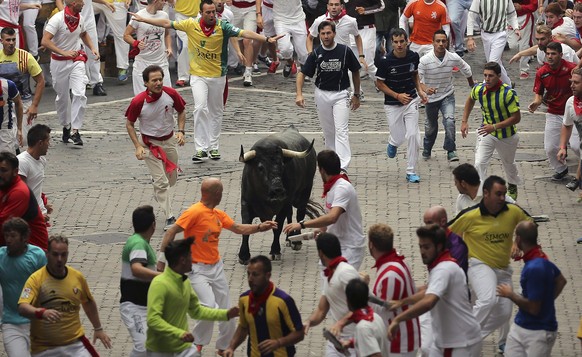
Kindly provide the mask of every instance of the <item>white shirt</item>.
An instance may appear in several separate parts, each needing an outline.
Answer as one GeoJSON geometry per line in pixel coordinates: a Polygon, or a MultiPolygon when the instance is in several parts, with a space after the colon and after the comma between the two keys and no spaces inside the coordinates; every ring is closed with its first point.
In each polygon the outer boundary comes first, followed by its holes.
{"type": "MultiPolygon", "coordinates": [[[[337,43],[345,45],[350,47],[350,35],[355,37],[359,35],[357,20],[349,15],[344,15],[336,24],[336,34],[334,40],[337,43]]],[[[312,25],[309,29],[310,35],[314,38],[318,38],[319,34],[318,29],[319,24],[329,18],[327,13],[322,15],[315,19],[312,25]]]]}
{"type": "Polygon", "coordinates": [[[304,19],[305,21],[305,14],[303,11],[302,4],[300,0],[273,0],[273,6],[274,22],[284,24],[290,25],[297,24],[301,24],[305,29],[304,19]]]}
{"type": "Polygon", "coordinates": [[[21,0],[4,0],[0,5],[0,19],[7,22],[16,25],[20,24],[19,23],[20,10],[20,6],[21,0]]]}
{"type": "Polygon", "coordinates": [[[561,34],[562,34],[567,38],[576,38],[577,32],[577,30],[574,22],[571,18],[564,16],[563,19],[564,20],[562,24],[552,29],[552,35],[561,34]]]}
{"type": "Polygon", "coordinates": [[[332,224],[327,227],[327,232],[331,233],[337,236],[340,242],[342,248],[358,248],[365,245],[365,236],[363,232],[361,212],[356,192],[351,183],[341,178],[335,182],[335,183],[327,194],[325,200],[325,210],[327,214],[333,207],[341,207],[345,212],[341,214],[335,224],[332,224]]]}
{"type": "Polygon", "coordinates": [[[390,347],[387,338],[387,334],[386,327],[382,319],[378,314],[374,313],[374,321],[361,320],[356,326],[355,331],[355,347],[357,356],[366,357],[379,352],[382,356],[390,356],[390,347]]]}
{"type": "Polygon", "coordinates": [[[74,32],[70,32],[64,21],[64,9],[51,17],[47,23],[45,30],[54,36],[52,40],[55,45],[61,50],[66,51],[79,50],[81,47],[81,42],[80,35],[85,32],[84,18],[81,16],[77,27],[74,32]]]}
{"type": "MultiPolygon", "coordinates": [[[[571,47],[567,45],[562,43],[561,45],[562,47],[562,58],[567,61],[575,63],[579,63],[579,58],[576,54],[576,53],[571,47]]],[[[541,50],[538,47],[537,52],[537,57],[538,63],[541,67],[544,64],[545,60],[545,52],[541,50]]]]}
{"type": "MultiPolygon", "coordinates": [[[[323,280],[323,296],[325,296],[330,306],[329,313],[334,322],[339,320],[349,312],[345,290],[348,283],[353,279],[360,278],[358,271],[351,265],[345,262],[341,262],[336,268],[329,282],[325,276],[323,280]]],[[[342,335],[353,337],[354,329],[354,325],[350,324],[343,329],[342,335]]]]}
{"type": "MultiPolygon", "coordinates": [[[[480,187],[477,194],[473,200],[469,195],[465,194],[459,194],[456,201],[455,210],[455,216],[461,211],[469,207],[479,204],[482,198],[482,188],[480,187]]],[[[505,199],[506,203],[516,204],[516,201],[512,198],[510,196],[506,195],[505,199]]]]}
{"type": "Polygon", "coordinates": [[[41,197],[43,183],[45,175],[45,169],[47,161],[46,157],[42,156],[37,160],[26,151],[24,151],[17,156],[19,163],[19,175],[25,177],[26,183],[32,192],[36,199],[43,215],[47,213],[47,210],[41,197]]]}
{"type": "Polygon", "coordinates": [[[574,125],[574,124],[578,123],[578,124],[582,123],[582,115],[580,116],[576,115],[574,108],[574,96],[571,96],[567,101],[565,107],[565,111],[563,119],[563,125],[568,126],[574,125]]]}
{"type": "Polygon", "coordinates": [[[462,74],[467,78],[472,76],[471,68],[458,54],[446,51],[442,61],[436,56],[433,50],[420,58],[418,70],[420,81],[429,87],[437,89],[436,93],[428,97],[429,103],[436,102],[445,98],[454,92],[453,67],[458,67],[462,74]]]}
{"type": "Polygon", "coordinates": [[[437,303],[431,311],[432,321],[432,327],[435,344],[438,348],[460,348],[470,346],[481,341],[481,330],[479,325],[472,312],[472,307],[469,299],[465,273],[456,262],[449,261],[445,261],[438,264],[429,274],[429,279],[426,294],[436,295],[439,299],[437,303]]]}
{"type": "MultiPolygon", "coordinates": [[[[142,22],[131,20],[129,24],[131,26],[135,29],[137,40],[141,41],[145,44],[145,48],[141,50],[136,57],[136,61],[144,62],[148,64],[162,64],[167,65],[168,61],[165,51],[166,51],[165,38],[165,29],[161,27],[155,26],[142,22]]],[[[168,14],[163,11],[159,10],[154,14],[149,13],[145,8],[137,12],[137,14],[147,19],[169,19],[168,14]]]]}

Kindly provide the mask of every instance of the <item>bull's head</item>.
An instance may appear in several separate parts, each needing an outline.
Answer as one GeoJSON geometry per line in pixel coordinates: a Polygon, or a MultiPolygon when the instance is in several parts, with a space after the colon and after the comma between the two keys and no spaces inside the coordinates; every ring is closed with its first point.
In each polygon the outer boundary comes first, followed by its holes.
{"type": "MultiPolygon", "coordinates": [[[[287,149],[281,148],[283,157],[290,158],[304,158],[310,153],[313,148],[314,144],[314,140],[313,139],[309,147],[309,148],[302,152],[287,149]]],[[[255,158],[256,154],[256,150],[251,150],[245,153],[242,144],[241,146],[241,150],[239,158],[239,161],[244,163],[255,158]]]]}

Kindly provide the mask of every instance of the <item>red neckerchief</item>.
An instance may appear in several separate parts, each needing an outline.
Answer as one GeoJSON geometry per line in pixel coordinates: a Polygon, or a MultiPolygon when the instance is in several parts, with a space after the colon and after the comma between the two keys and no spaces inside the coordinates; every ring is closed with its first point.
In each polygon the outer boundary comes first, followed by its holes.
{"type": "Polygon", "coordinates": [[[526,263],[531,260],[536,258],[540,258],[548,260],[548,256],[541,250],[541,246],[537,244],[537,246],[533,248],[523,255],[524,256],[514,258],[515,261],[523,260],[525,264],[526,263]]]}
{"type": "Polygon", "coordinates": [[[273,282],[269,281],[269,285],[264,292],[257,296],[250,290],[249,297],[249,301],[248,312],[254,316],[259,312],[260,308],[266,301],[273,291],[274,290],[274,286],[273,282]]]}
{"type": "Polygon", "coordinates": [[[574,99],[574,103],[573,101],[574,106],[574,110],[576,115],[582,115],[582,99],[579,98],[575,96],[574,99]]]}
{"type": "Polygon", "coordinates": [[[349,321],[351,321],[357,324],[358,323],[363,320],[368,321],[373,321],[374,319],[374,313],[373,309],[369,306],[367,306],[364,308],[353,311],[349,321]]]}
{"type": "Polygon", "coordinates": [[[440,263],[443,262],[448,261],[457,262],[457,260],[452,257],[448,249],[445,249],[428,267],[429,272],[440,263]]]}
{"type": "Polygon", "coordinates": [[[488,90],[487,86],[483,86],[485,87],[483,93],[484,95],[488,93],[489,92],[496,92],[502,85],[503,83],[500,79],[497,84],[493,87],[489,89],[488,90]]]}
{"type": "Polygon", "coordinates": [[[386,263],[391,262],[395,262],[402,263],[405,257],[401,255],[398,254],[395,249],[391,249],[393,250],[385,254],[379,258],[378,259],[373,267],[374,268],[378,269],[383,265],[386,263]]]}
{"type": "Polygon", "coordinates": [[[203,33],[208,37],[210,37],[214,31],[215,26],[209,26],[209,28],[201,17],[200,21],[200,25],[203,33]]]}
{"type": "Polygon", "coordinates": [[[154,93],[148,90],[147,92],[146,99],[145,98],[146,103],[151,103],[157,101],[161,96],[163,92],[163,90],[158,93],[154,93]]]}
{"type": "Polygon", "coordinates": [[[218,18],[222,19],[222,16],[224,9],[223,7],[223,11],[218,12],[218,10],[216,13],[218,18]]]}
{"type": "Polygon", "coordinates": [[[564,19],[563,18],[561,19],[556,23],[555,22],[554,26],[551,28],[554,29],[559,26],[563,24],[564,23],[564,19]]]}
{"type": "Polygon", "coordinates": [[[333,275],[335,268],[342,262],[347,262],[346,258],[340,256],[331,260],[327,268],[324,269],[324,276],[328,278],[328,282],[330,281],[333,275]]]}
{"type": "Polygon", "coordinates": [[[148,148],[153,156],[162,161],[163,162],[166,173],[170,173],[177,169],[181,173],[182,171],[178,166],[178,165],[172,161],[168,158],[166,153],[163,148],[150,142],[150,138],[146,135],[142,134],[141,136],[144,143],[148,148]]]}
{"type": "Polygon", "coordinates": [[[80,20],[80,15],[79,13],[75,14],[72,12],[70,7],[66,6],[64,9],[64,21],[67,27],[71,33],[75,31],[77,28],[79,24],[80,20]]]}
{"type": "Polygon", "coordinates": [[[324,183],[324,189],[322,197],[325,197],[327,194],[331,189],[335,183],[335,182],[341,178],[345,179],[346,181],[350,182],[350,181],[347,175],[342,173],[342,174],[335,175],[329,178],[328,181],[324,183]]]}
{"type": "Polygon", "coordinates": [[[330,17],[329,12],[326,12],[326,16],[328,21],[332,21],[337,22],[344,16],[348,13],[347,12],[345,9],[342,9],[342,10],[338,15],[334,17],[330,17]]]}

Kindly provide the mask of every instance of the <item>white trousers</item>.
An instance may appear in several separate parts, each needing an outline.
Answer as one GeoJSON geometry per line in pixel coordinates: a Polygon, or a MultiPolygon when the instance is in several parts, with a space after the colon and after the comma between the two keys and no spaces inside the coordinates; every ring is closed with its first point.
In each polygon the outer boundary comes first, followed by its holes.
{"type": "Polygon", "coordinates": [[[533,330],[529,330],[514,324],[511,327],[505,350],[505,355],[513,357],[550,357],[557,335],[557,331],[533,330]]]}
{"type": "Polygon", "coordinates": [[[86,348],[81,341],[77,341],[68,345],[56,347],[31,355],[34,357],[92,357],[88,350],[86,348]]]}
{"type": "Polygon", "coordinates": [[[325,148],[335,151],[339,155],[341,168],[347,171],[351,158],[351,152],[349,140],[349,129],[348,125],[350,112],[349,103],[350,99],[348,90],[338,91],[328,91],[322,90],[316,87],[314,93],[315,103],[317,110],[319,120],[322,127],[324,138],[325,148]]]}
{"type": "Polygon", "coordinates": [[[16,127],[16,123],[14,123],[14,127],[11,129],[4,128],[0,129],[0,151],[8,151],[15,154],[16,152],[16,147],[18,147],[18,143],[16,137],[17,131],[16,127]]]}
{"type": "MultiPolygon", "coordinates": [[[[184,31],[180,31],[176,30],[178,52],[177,55],[177,64],[178,80],[188,81],[190,74],[190,61],[188,51],[188,39],[187,35],[184,31]]],[[[178,12],[175,12],[175,21],[177,22],[189,18],[189,17],[178,12]]]]}
{"type": "MultiPolygon", "coordinates": [[[[558,174],[569,168],[565,163],[561,162],[557,159],[557,154],[559,150],[560,139],[563,120],[563,116],[554,114],[546,113],[546,120],[544,132],[544,148],[550,165],[558,174]]],[[[570,138],[570,144],[572,148],[575,148],[576,134],[574,130],[570,138]]],[[[579,142],[578,147],[579,149],[579,142]]]]}
{"type": "MultiPolygon", "coordinates": [[[[172,193],[177,181],[177,170],[175,170],[170,173],[166,173],[165,167],[162,161],[151,154],[147,147],[140,138],[141,143],[146,148],[147,156],[143,159],[148,168],[152,177],[152,183],[154,190],[154,196],[164,212],[166,219],[174,216],[172,209],[172,193]]],[[[158,146],[164,150],[168,159],[178,165],[177,138],[173,136],[166,140],[162,141],[151,139],[150,140],[152,144],[158,146]]]]}
{"type": "Polygon", "coordinates": [[[196,357],[198,356],[196,347],[193,345],[189,348],[181,352],[177,353],[167,353],[157,352],[147,351],[147,357],[196,357]]]}
{"type": "Polygon", "coordinates": [[[487,172],[488,167],[494,152],[496,150],[502,162],[507,178],[507,183],[516,185],[521,184],[521,179],[518,172],[517,165],[515,161],[515,155],[519,140],[519,135],[517,134],[507,138],[499,139],[492,135],[491,134],[483,136],[477,134],[477,139],[475,151],[475,167],[478,172],[482,182],[488,177],[487,172]]]}
{"type": "Polygon", "coordinates": [[[305,24],[303,21],[293,24],[285,24],[275,21],[274,26],[277,34],[287,34],[276,42],[281,58],[284,60],[292,59],[294,48],[297,55],[298,62],[302,65],[305,63],[308,55],[306,46],[307,32],[305,24]]]}
{"type": "Polygon", "coordinates": [[[432,316],[430,311],[429,311],[419,316],[420,327],[421,337],[421,357],[429,357],[430,351],[434,346],[434,340],[432,328],[432,316]]]}
{"type": "Polygon", "coordinates": [[[483,44],[484,48],[484,52],[487,62],[496,62],[500,64],[501,70],[501,79],[505,84],[511,85],[511,81],[508,75],[506,70],[503,65],[502,60],[502,56],[507,40],[507,36],[506,31],[502,31],[493,33],[487,33],[481,30],[481,37],[483,44]]]}
{"type": "MultiPolygon", "coordinates": [[[[134,96],[142,92],[146,89],[142,75],[144,69],[152,63],[147,63],[140,60],[136,58],[133,64],[132,81],[134,96]]],[[[164,77],[163,80],[163,85],[168,87],[172,87],[171,79],[169,71],[169,66],[167,61],[161,64],[157,64],[162,68],[164,77]]]]}
{"type": "MultiPolygon", "coordinates": [[[[36,29],[35,23],[40,9],[28,9],[21,12],[22,20],[22,28],[25,34],[28,50],[35,58],[38,54],[38,35],[36,29]]],[[[34,3],[31,1],[22,1],[22,3],[34,3]]]]}
{"type": "Polygon", "coordinates": [[[449,348],[445,349],[439,348],[435,346],[430,350],[429,357],[480,357],[482,349],[482,343],[481,341],[477,343],[470,346],[465,347],[461,348],[449,348]]]}
{"type": "Polygon", "coordinates": [[[130,302],[124,302],[120,304],[120,311],[121,319],[127,328],[133,341],[133,348],[129,356],[130,357],[146,357],[146,350],[145,345],[147,334],[147,307],[134,304],[130,302]]]}
{"type": "Polygon", "coordinates": [[[87,102],[87,98],[85,94],[88,81],[85,70],[85,63],[81,61],[74,62],[71,60],[62,61],[51,59],[50,66],[50,70],[53,81],[53,87],[56,93],[56,98],[55,102],[57,114],[59,118],[60,126],[66,126],[71,125],[73,129],[81,129],[83,122],[87,102]],[[72,95],[72,100],[69,92],[70,91],[72,95]]]}
{"type": "Polygon", "coordinates": [[[407,152],[408,158],[406,174],[416,174],[416,168],[420,147],[420,134],[418,122],[419,118],[418,106],[421,99],[417,97],[408,104],[400,106],[396,105],[384,105],[390,132],[389,144],[398,147],[407,141],[407,152]]]}
{"type": "MultiPolygon", "coordinates": [[[[522,37],[518,38],[514,30],[507,30],[507,42],[511,50],[516,51],[522,51],[531,47],[532,45],[532,35],[534,30],[535,20],[534,16],[530,17],[523,15],[518,17],[518,22],[520,26],[520,33],[522,37]]],[[[529,72],[529,66],[528,62],[531,57],[529,56],[522,56],[519,63],[520,67],[520,71],[527,73],[529,72]]]]}
{"type": "Polygon", "coordinates": [[[351,265],[358,271],[364,259],[365,251],[365,247],[341,247],[342,255],[348,262],[351,265]]]}
{"type": "MultiPolygon", "coordinates": [[[[208,307],[213,308],[228,309],[230,304],[229,291],[229,285],[224,273],[223,263],[221,259],[217,264],[192,264],[192,271],[188,274],[192,286],[198,297],[201,304],[208,307]]],[[[223,350],[227,349],[236,329],[235,319],[230,319],[232,320],[219,322],[219,336],[216,342],[216,349],[223,350]]],[[[193,330],[194,342],[197,345],[207,345],[211,342],[214,322],[199,320],[193,330]]]]}
{"type": "MultiPolygon", "coordinates": [[[[99,83],[103,83],[103,78],[101,74],[101,64],[100,60],[97,60],[93,55],[89,54],[88,59],[85,65],[86,67],[86,72],[90,85],[93,86],[99,83]]],[[[84,17],[85,23],[85,27],[86,31],[90,38],[92,43],[95,48],[99,49],[99,44],[95,19],[94,15],[87,19],[84,17]]],[[[86,52],[90,53],[90,51],[86,48],[86,52]]]]}
{"type": "Polygon", "coordinates": [[[432,44],[426,45],[422,45],[411,42],[409,47],[411,51],[415,52],[419,54],[419,57],[422,57],[428,53],[429,53],[434,50],[432,49],[434,48],[432,44]]]}
{"type": "MultiPolygon", "coordinates": [[[[367,28],[359,29],[358,31],[361,37],[363,50],[365,57],[366,62],[368,67],[366,72],[372,80],[375,80],[375,76],[377,71],[374,61],[376,52],[376,28],[372,27],[373,28],[365,27],[367,28]]],[[[353,36],[350,36],[350,46],[355,55],[359,57],[359,54],[353,36]]],[[[362,77],[364,70],[363,68],[359,71],[362,77]]]]}
{"type": "Polygon", "coordinates": [[[129,44],[123,40],[123,36],[126,28],[127,14],[127,9],[124,1],[120,2],[114,1],[113,4],[115,8],[115,12],[113,12],[107,7],[105,5],[93,2],[93,7],[95,15],[99,14],[103,15],[113,35],[116,54],[116,64],[118,69],[128,69],[129,65],[129,60],[128,56],[129,48],[129,44]]]}
{"type": "Polygon", "coordinates": [[[5,351],[8,357],[30,357],[30,349],[31,345],[30,340],[30,323],[18,325],[8,324],[3,323],[2,326],[2,330],[4,346],[5,351]]]}
{"type": "Polygon", "coordinates": [[[511,300],[497,296],[496,291],[496,287],[500,284],[508,284],[513,287],[511,276],[513,272],[510,266],[504,269],[492,268],[486,264],[475,258],[470,258],[469,262],[468,277],[469,283],[476,296],[476,300],[473,309],[473,313],[476,319],[480,323],[481,329],[481,336],[484,339],[495,330],[504,325],[511,315],[513,306],[511,300]]]}
{"type": "Polygon", "coordinates": [[[226,76],[216,77],[201,77],[192,75],[189,79],[194,100],[194,109],[193,113],[194,121],[194,133],[195,151],[201,150],[206,151],[219,149],[219,139],[224,109],[223,96],[226,80],[226,76]]]}

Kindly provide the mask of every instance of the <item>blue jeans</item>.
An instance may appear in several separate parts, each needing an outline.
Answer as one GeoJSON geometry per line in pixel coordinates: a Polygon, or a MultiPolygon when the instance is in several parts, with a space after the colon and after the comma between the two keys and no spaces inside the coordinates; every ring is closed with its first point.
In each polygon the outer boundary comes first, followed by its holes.
{"type": "Polygon", "coordinates": [[[454,35],[454,51],[465,51],[464,37],[467,24],[468,11],[471,5],[472,0],[448,0],[447,3],[447,9],[451,22],[451,28],[454,35]]]}
{"type": "Polygon", "coordinates": [[[427,103],[425,109],[426,113],[425,130],[425,134],[423,146],[425,152],[431,152],[437,136],[438,130],[438,116],[440,110],[443,118],[443,123],[445,130],[444,150],[448,152],[456,150],[455,137],[455,122],[454,118],[455,104],[455,100],[454,93],[452,93],[441,100],[435,102],[427,103]]]}

